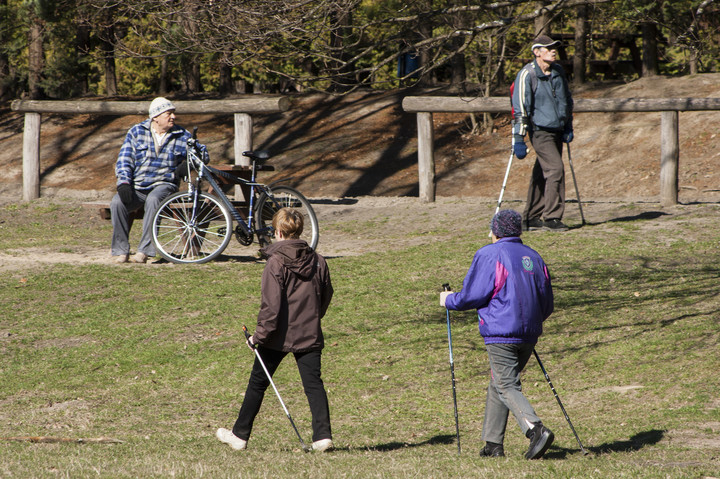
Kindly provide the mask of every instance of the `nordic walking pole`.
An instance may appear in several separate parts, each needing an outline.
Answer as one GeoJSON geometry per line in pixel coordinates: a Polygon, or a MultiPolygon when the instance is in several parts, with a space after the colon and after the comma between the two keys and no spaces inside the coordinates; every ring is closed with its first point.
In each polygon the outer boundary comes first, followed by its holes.
{"type": "MultiPolygon", "coordinates": [[[[496,215],[499,212],[509,176],[510,171],[514,155],[514,136],[513,138],[511,148],[511,152],[505,174],[498,200],[495,212],[496,215]]],[[[491,237],[492,235],[491,231],[488,236],[491,237]]]]}
{"type": "MultiPolygon", "coordinates": [[[[456,392],[456,383],[454,371],[454,363],[451,331],[449,310],[446,307],[446,314],[449,350],[449,357],[451,373],[454,408],[454,415],[455,419],[458,454],[461,454],[460,438],[456,392]]],[[[442,285],[444,291],[451,291],[448,283],[442,285]]]]}
{"type": "Polygon", "coordinates": [[[281,404],[283,409],[291,424],[300,442],[304,452],[310,452],[310,448],[305,444],[287,408],[266,367],[255,345],[250,343],[250,335],[245,325],[242,328],[245,335],[247,343],[253,350],[266,375],[276,394],[281,404]]]}
{"type": "Polygon", "coordinates": [[[579,207],[580,212],[582,221],[582,225],[585,225],[586,223],[583,212],[580,196],[573,165],[571,155],[570,144],[566,142],[568,155],[569,163],[572,175],[579,207]]]}
{"type": "Polygon", "coordinates": [[[549,377],[542,363],[538,354],[534,348],[533,352],[542,371],[562,411],[580,447],[581,451],[583,455],[588,455],[589,453],[583,446],[578,435],[575,430],[571,421],[549,377]]]}

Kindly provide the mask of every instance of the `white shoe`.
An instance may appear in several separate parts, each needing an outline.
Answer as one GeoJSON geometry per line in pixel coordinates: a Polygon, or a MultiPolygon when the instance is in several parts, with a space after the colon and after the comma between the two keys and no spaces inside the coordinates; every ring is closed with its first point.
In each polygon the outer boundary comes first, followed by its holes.
{"type": "Polygon", "coordinates": [[[319,452],[331,451],[335,448],[331,439],[322,439],[312,443],[312,450],[319,452]]]}
{"type": "Polygon", "coordinates": [[[239,438],[230,430],[223,428],[219,428],[216,432],[216,436],[220,441],[229,445],[235,450],[242,450],[246,449],[247,441],[239,438]]]}

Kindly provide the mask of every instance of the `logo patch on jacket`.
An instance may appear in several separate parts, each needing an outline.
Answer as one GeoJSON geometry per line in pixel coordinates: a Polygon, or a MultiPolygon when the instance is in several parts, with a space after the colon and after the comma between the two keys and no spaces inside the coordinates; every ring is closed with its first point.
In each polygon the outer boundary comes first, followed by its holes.
{"type": "Polygon", "coordinates": [[[533,269],[533,262],[531,258],[527,256],[523,256],[522,259],[522,265],[525,270],[526,271],[532,273],[533,269]]]}

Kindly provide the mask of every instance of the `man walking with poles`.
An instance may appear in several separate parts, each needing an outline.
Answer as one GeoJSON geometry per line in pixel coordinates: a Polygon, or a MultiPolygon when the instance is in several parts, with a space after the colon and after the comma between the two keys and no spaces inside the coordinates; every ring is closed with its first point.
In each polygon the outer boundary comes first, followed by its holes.
{"type": "Polygon", "coordinates": [[[531,442],[525,455],[526,459],[540,459],[554,441],[554,435],[542,422],[522,392],[520,374],[526,365],[542,332],[542,324],[553,312],[554,298],[548,269],[540,255],[521,242],[522,220],[520,214],[512,210],[501,210],[493,218],[491,224],[492,243],[477,250],[460,292],[443,291],[440,297],[440,305],[450,310],[477,309],[480,333],[484,338],[491,370],[491,378],[488,386],[482,436],[486,444],[480,452],[481,456],[501,457],[505,455],[503,445],[509,412],[513,413],[522,431],[531,442]]]}
{"type": "Polygon", "coordinates": [[[556,61],[558,41],[554,41],[546,35],[541,35],[533,42],[532,51],[535,59],[523,67],[517,75],[513,88],[512,97],[513,123],[513,149],[515,156],[521,159],[527,155],[527,148],[524,139],[526,132],[537,155],[529,185],[526,205],[523,217],[525,230],[537,230],[564,231],[569,228],[562,222],[565,205],[565,182],[564,165],[562,159],[562,142],[569,144],[573,138],[573,102],[564,70],[556,61]]]}

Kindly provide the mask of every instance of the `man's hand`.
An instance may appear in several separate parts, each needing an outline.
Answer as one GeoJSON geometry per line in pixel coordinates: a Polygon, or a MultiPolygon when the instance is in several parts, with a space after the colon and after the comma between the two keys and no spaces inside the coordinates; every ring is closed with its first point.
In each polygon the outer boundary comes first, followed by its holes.
{"type": "Polygon", "coordinates": [[[440,305],[443,307],[447,306],[446,305],[446,300],[447,296],[453,293],[452,291],[444,291],[440,293],[440,305]]]}
{"type": "Polygon", "coordinates": [[[255,345],[253,336],[249,336],[247,339],[246,343],[251,350],[253,350],[255,349],[255,345]]]}
{"type": "Polygon", "coordinates": [[[134,194],[133,187],[129,184],[124,183],[117,186],[117,191],[121,201],[125,206],[129,208],[133,202],[134,194]]]}
{"type": "Polygon", "coordinates": [[[519,141],[521,142],[515,142],[513,145],[513,151],[515,155],[518,159],[522,159],[526,157],[527,153],[527,149],[526,145],[524,141],[519,141]]]}

